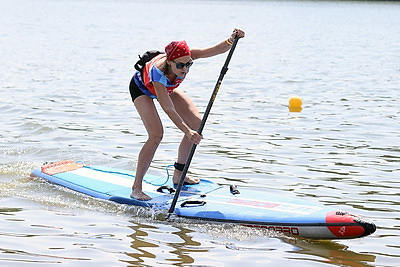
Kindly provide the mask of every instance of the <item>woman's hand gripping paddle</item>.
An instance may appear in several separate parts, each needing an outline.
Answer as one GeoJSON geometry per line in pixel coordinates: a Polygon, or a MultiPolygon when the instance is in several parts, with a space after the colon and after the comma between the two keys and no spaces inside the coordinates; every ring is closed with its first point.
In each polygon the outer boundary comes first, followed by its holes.
{"type": "MultiPolygon", "coordinates": [[[[204,114],[199,128],[197,132],[201,135],[211,109],[218,92],[224,76],[228,69],[228,65],[230,61],[239,39],[239,37],[236,37],[233,43],[226,60],[224,66],[223,66],[213,92],[209,101],[208,105],[204,114]]],[[[187,173],[192,159],[196,149],[197,145],[193,144],[181,176],[172,202],[170,208],[168,212],[170,214],[174,212],[176,204],[178,199],[187,173]]]]}

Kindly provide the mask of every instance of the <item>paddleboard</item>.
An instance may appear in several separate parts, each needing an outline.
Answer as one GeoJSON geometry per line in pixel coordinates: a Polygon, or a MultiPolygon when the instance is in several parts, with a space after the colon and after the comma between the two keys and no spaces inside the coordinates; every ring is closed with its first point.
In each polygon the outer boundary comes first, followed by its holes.
{"type": "MultiPolygon", "coordinates": [[[[286,235],[318,239],[348,239],[366,236],[375,232],[376,228],[375,224],[359,216],[324,205],[278,194],[263,193],[251,188],[236,188],[232,186],[222,186],[209,180],[201,179],[200,183],[195,185],[184,185],[180,194],[174,213],[180,217],[218,223],[233,223],[251,227],[258,227],[280,232],[286,235]]],[[[120,169],[98,166],[89,166],[71,161],[60,161],[62,162],[49,163],[37,168],[32,171],[32,176],[39,177],[51,182],[91,196],[96,198],[109,200],[122,204],[140,206],[160,210],[168,210],[171,204],[175,190],[171,180],[164,177],[146,175],[143,184],[143,191],[153,199],[146,201],[137,200],[130,197],[131,189],[135,176],[134,172],[120,169]]]]}

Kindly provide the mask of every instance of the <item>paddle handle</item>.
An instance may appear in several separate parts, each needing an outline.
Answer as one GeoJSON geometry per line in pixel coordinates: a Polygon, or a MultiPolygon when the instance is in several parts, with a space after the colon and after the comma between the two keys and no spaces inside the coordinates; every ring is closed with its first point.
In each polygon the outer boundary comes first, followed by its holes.
{"type": "Polygon", "coordinates": [[[209,115],[214,102],[217,95],[223,79],[225,75],[228,70],[228,66],[232,57],[234,51],[238,42],[239,38],[240,37],[236,37],[229,51],[228,55],[224,64],[222,68],[218,79],[215,86],[212,94],[208,103],[207,107],[205,111],[199,128],[197,132],[201,135],[209,115]]]}
{"type": "MultiPolygon", "coordinates": [[[[220,87],[224,76],[228,70],[228,66],[230,61],[239,39],[237,36],[234,41],[226,59],[225,63],[222,68],[218,79],[215,86],[212,94],[207,106],[206,110],[204,114],[199,128],[197,132],[201,135],[208,117],[220,87]]],[[[174,212],[176,204],[180,194],[184,181],[197,146],[198,145],[194,144],[192,146],[183,170],[172,202],[170,208],[168,212],[170,214],[174,212]]]]}

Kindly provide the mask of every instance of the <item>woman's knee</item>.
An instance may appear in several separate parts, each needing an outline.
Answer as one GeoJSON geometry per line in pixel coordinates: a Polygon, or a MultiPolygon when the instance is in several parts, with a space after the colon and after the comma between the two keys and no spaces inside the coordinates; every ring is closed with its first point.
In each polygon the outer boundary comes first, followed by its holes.
{"type": "Polygon", "coordinates": [[[193,130],[197,130],[200,126],[201,122],[201,118],[199,117],[195,117],[197,116],[193,117],[189,123],[189,127],[193,129],[193,130]]]}
{"type": "Polygon", "coordinates": [[[160,133],[150,134],[149,133],[149,138],[147,139],[157,145],[160,144],[163,138],[163,132],[160,133]]]}

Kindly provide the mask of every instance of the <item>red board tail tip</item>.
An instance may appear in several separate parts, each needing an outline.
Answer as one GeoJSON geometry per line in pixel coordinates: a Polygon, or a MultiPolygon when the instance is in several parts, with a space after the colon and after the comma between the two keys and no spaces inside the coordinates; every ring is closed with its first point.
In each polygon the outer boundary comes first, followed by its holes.
{"type": "Polygon", "coordinates": [[[47,163],[42,166],[41,169],[42,172],[49,175],[52,175],[69,171],[72,171],[83,167],[84,165],[81,163],[77,163],[71,160],[68,160],[64,161],[55,162],[51,163],[47,163]]]}

